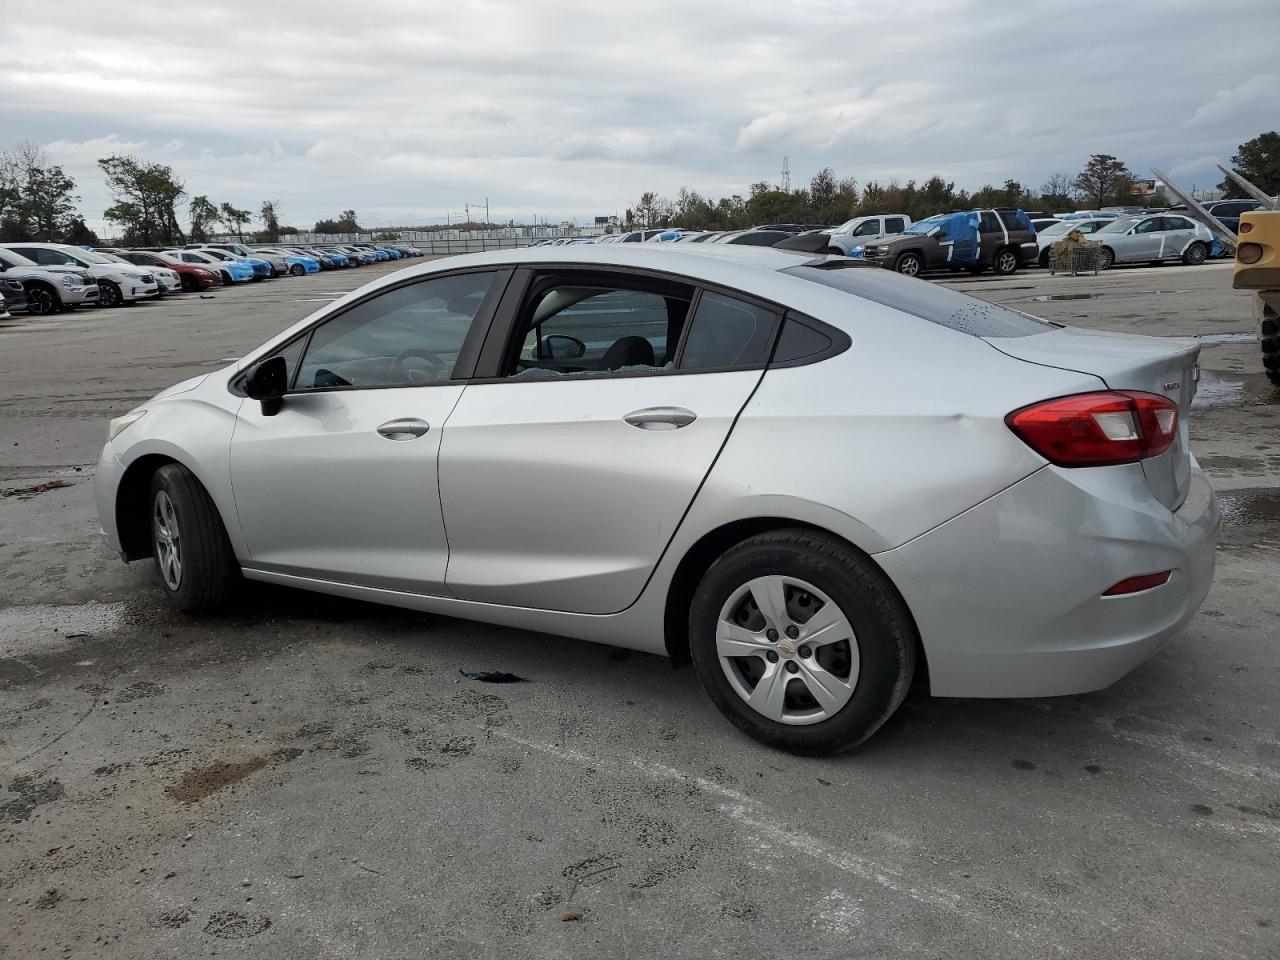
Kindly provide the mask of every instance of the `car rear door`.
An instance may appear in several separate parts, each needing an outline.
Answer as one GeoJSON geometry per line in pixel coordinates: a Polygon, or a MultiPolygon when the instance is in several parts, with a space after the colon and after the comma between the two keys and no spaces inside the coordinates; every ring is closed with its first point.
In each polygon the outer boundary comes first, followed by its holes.
{"type": "Polygon", "coordinates": [[[600,615],[624,609],[638,597],[762,375],[779,317],[769,305],[631,271],[577,268],[520,271],[510,287],[480,361],[485,378],[467,386],[446,427],[440,455],[440,489],[450,550],[446,586],[459,599],[600,615]]]}
{"type": "Polygon", "coordinates": [[[409,281],[354,303],[274,351],[288,362],[290,389],[274,414],[250,399],[241,404],[231,442],[231,476],[237,513],[251,568],[282,574],[415,593],[442,594],[448,552],[440,505],[436,469],[442,429],[460,395],[492,313],[510,272],[490,268],[409,281]]]}
{"type": "Polygon", "coordinates": [[[1164,242],[1161,257],[1166,258],[1179,257],[1196,236],[1195,224],[1185,217],[1165,215],[1162,219],[1162,235],[1164,242]]]}

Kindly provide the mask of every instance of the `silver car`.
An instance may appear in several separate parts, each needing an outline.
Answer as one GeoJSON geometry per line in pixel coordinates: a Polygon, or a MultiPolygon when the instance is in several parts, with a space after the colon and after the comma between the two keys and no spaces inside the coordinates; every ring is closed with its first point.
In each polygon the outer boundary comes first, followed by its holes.
{"type": "Polygon", "coordinates": [[[1211,584],[1219,508],[1189,449],[1186,418],[1196,386],[1196,343],[1069,330],[929,283],[825,256],[710,244],[528,248],[449,258],[395,272],[320,309],[230,366],[172,387],[112,423],[95,478],[105,539],[128,561],[152,557],[165,593],[180,610],[205,610],[227,601],[239,577],[584,639],[690,660],[709,697],[738,727],[767,744],[804,753],[830,753],[860,744],[896,710],[918,670],[940,697],[1033,697],[1104,688],[1152,655],[1190,620],[1211,584]]]}
{"type": "Polygon", "coordinates": [[[1212,248],[1213,235],[1209,228],[1185,216],[1168,214],[1119,218],[1098,228],[1088,239],[1103,244],[1099,254],[1099,268],[1104,269],[1119,263],[1157,263],[1174,260],[1190,265],[1202,264],[1208,257],[1212,248]]]}

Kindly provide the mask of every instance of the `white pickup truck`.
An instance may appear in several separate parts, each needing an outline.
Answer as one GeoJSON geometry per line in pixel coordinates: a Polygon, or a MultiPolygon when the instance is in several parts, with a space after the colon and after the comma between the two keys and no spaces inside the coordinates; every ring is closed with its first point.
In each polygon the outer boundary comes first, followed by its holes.
{"type": "Polygon", "coordinates": [[[892,215],[872,215],[856,217],[829,231],[829,252],[849,256],[855,248],[901,233],[913,222],[909,217],[899,214],[892,215]]]}

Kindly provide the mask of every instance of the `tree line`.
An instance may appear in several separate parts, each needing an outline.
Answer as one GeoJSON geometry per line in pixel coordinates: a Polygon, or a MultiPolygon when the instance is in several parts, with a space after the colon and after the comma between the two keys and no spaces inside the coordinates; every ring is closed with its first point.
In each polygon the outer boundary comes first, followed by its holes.
{"type": "MultiPolygon", "coordinates": [[[[728,230],[775,222],[836,225],[861,215],[903,213],[915,220],[950,211],[978,207],[1017,207],[1031,211],[1064,212],[1080,207],[1096,209],[1108,206],[1168,206],[1168,202],[1158,194],[1138,194],[1137,179],[1124,162],[1111,154],[1093,154],[1079,173],[1056,173],[1036,190],[1010,178],[1000,186],[987,185],[971,193],[936,174],[922,183],[872,182],[860,186],[854,178],[839,178],[829,166],[818,171],[808,185],[787,191],[763,181],[751,184],[746,193],[714,199],[683,186],[673,201],[648,190],[625,213],[622,226],[627,228],[677,225],[691,229],[728,230]]],[[[1240,145],[1231,160],[1234,167],[1269,194],[1280,193],[1280,133],[1267,132],[1240,145]]],[[[1219,187],[1227,198],[1244,196],[1234,182],[1225,178],[1219,187]]]]}
{"type": "MultiPolygon", "coordinates": [[[[1057,212],[1081,206],[1093,208],[1115,205],[1164,205],[1163,197],[1136,195],[1134,175],[1123,162],[1110,154],[1094,154],[1078,174],[1056,173],[1036,190],[1010,179],[1000,186],[987,185],[971,193],[936,174],[923,182],[858,184],[854,178],[839,178],[829,166],[817,171],[807,186],[787,191],[763,181],[751,184],[746,193],[713,199],[683,186],[673,201],[647,190],[625,214],[624,226],[681,226],[694,229],[732,229],[772,222],[838,224],[861,214],[902,213],[916,219],[955,209],[998,206],[1057,212]]],[[[250,235],[257,242],[274,242],[299,230],[280,223],[277,201],[263,200],[255,212],[187,192],[185,183],[170,166],[129,155],[112,155],[98,160],[113,202],[102,215],[119,229],[119,240],[126,245],[161,246],[205,241],[218,231],[242,238],[255,218],[262,226],[250,235]]],[[[38,241],[96,245],[99,240],[80,213],[75,181],[37,145],[24,143],[0,153],[0,242],[38,241]]],[[[1280,132],[1271,131],[1238,145],[1231,164],[1268,194],[1280,194],[1280,132]]],[[[316,234],[363,233],[354,210],[345,210],[335,219],[323,219],[314,224],[316,234]]],[[[1243,196],[1234,182],[1226,178],[1219,186],[1227,197],[1243,196]]]]}

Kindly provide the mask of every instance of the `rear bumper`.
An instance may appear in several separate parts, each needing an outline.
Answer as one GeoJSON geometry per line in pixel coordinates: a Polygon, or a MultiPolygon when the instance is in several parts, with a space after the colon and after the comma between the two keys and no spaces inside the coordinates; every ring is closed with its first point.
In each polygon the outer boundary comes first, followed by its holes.
{"type": "Polygon", "coordinates": [[[1171,512],[1152,497],[1140,465],[1074,470],[1048,467],[908,544],[875,556],[902,593],[920,629],[934,695],[961,697],[1039,697],[1081,693],[1104,688],[1134,669],[1181,632],[1201,604],[1212,584],[1219,519],[1217,501],[1204,473],[1193,462],[1189,494],[1179,509],[1171,512]],[[1125,596],[1103,597],[1104,590],[1128,577],[1172,569],[1171,579],[1161,587],[1125,596]]]}

